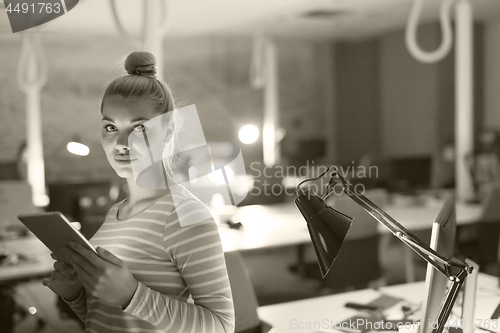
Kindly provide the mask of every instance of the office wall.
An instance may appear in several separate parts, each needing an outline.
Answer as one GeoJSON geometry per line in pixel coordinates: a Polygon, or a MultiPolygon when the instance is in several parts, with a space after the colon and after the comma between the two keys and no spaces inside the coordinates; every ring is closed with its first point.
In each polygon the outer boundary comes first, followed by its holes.
{"type": "MultiPolygon", "coordinates": [[[[436,121],[439,91],[438,92],[439,64],[423,64],[413,59],[408,52],[404,43],[404,31],[397,31],[384,35],[380,40],[380,81],[382,113],[382,152],[388,156],[406,156],[428,154],[432,154],[436,140],[436,131],[434,125],[436,121]]],[[[439,41],[433,26],[427,26],[420,29],[419,42],[424,49],[434,48],[439,41]]]]}
{"type": "Polygon", "coordinates": [[[326,65],[328,52],[327,43],[317,42],[308,42],[303,40],[283,39],[277,41],[277,45],[279,60],[279,74],[280,124],[286,131],[290,135],[297,139],[315,139],[324,137],[327,129],[324,119],[327,112],[325,108],[325,96],[326,92],[324,88],[326,74],[324,70],[326,65]],[[298,130],[294,127],[294,123],[300,123],[298,130]]]}
{"type": "Polygon", "coordinates": [[[500,130],[500,17],[498,17],[489,21],[485,22],[485,55],[484,59],[485,63],[485,74],[484,78],[485,88],[485,109],[484,126],[493,126],[500,130]]]}
{"type": "Polygon", "coordinates": [[[344,163],[357,163],[362,155],[368,153],[379,153],[381,149],[381,139],[382,127],[381,118],[380,87],[379,83],[380,71],[379,61],[380,53],[380,45],[377,39],[354,42],[340,42],[335,44],[334,66],[335,88],[334,110],[329,111],[335,113],[336,151],[338,160],[344,163]]]}
{"type": "MultiPolygon", "coordinates": [[[[344,161],[357,160],[365,153],[374,153],[386,158],[428,155],[433,158],[433,169],[432,182],[434,186],[440,186],[453,181],[453,164],[443,160],[441,153],[444,146],[454,140],[455,76],[454,48],[441,62],[430,64],[423,64],[414,59],[409,53],[405,44],[404,29],[399,29],[368,40],[352,42],[335,43],[335,110],[333,111],[338,119],[335,125],[338,134],[337,143],[337,159],[344,161]],[[362,133],[358,138],[353,133],[362,133]]],[[[482,24],[474,24],[474,125],[477,133],[482,126],[484,100],[483,89],[484,66],[483,55],[484,44],[482,24]]],[[[418,32],[418,43],[424,50],[435,50],[441,40],[440,26],[436,23],[420,25],[418,32]]],[[[498,78],[490,75],[490,81],[498,78]]]]}
{"type": "MultiPolygon", "coordinates": [[[[453,48],[447,56],[437,63],[425,64],[418,62],[410,55],[405,46],[404,31],[397,31],[383,36],[381,40],[381,78],[383,125],[383,155],[392,156],[430,155],[433,159],[433,186],[439,186],[453,182],[454,165],[443,159],[442,151],[445,146],[454,140],[455,104],[455,49],[453,48]]],[[[473,89],[474,101],[473,105],[474,133],[479,133],[483,125],[484,97],[483,78],[485,74],[484,60],[484,26],[480,23],[475,23],[473,41],[473,89]]],[[[424,50],[435,50],[441,41],[440,28],[436,23],[420,26],[418,40],[424,50]]]]}
{"type": "MultiPolygon", "coordinates": [[[[452,57],[451,55],[443,62],[431,65],[419,63],[410,56],[404,42],[404,31],[400,29],[366,40],[335,43],[334,67],[335,89],[334,106],[336,139],[336,159],[346,163],[357,162],[365,154],[369,153],[375,156],[386,158],[421,155],[437,156],[438,152],[438,143],[442,137],[453,138],[453,111],[453,87],[448,82],[453,80],[452,57]]],[[[426,49],[434,49],[440,41],[438,25],[426,25],[419,29],[419,43],[426,49]]]]}
{"type": "MultiPolygon", "coordinates": [[[[438,105],[443,98],[440,94],[440,65],[420,64],[409,55],[404,42],[404,31],[398,30],[367,40],[335,43],[334,69],[335,85],[335,114],[337,119],[335,127],[337,133],[337,158],[344,161],[357,160],[365,153],[373,153],[390,157],[433,154],[437,135],[436,126],[438,105]]],[[[419,42],[426,48],[434,48],[439,42],[439,32],[436,26],[428,25],[419,30],[419,42]]],[[[453,96],[446,96],[449,102],[453,102],[453,96]]]]}

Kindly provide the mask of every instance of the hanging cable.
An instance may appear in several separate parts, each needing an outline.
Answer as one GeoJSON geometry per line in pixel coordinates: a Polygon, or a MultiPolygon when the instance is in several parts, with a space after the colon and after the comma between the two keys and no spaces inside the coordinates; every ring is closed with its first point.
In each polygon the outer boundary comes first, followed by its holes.
{"type": "Polygon", "coordinates": [[[421,49],[418,44],[417,39],[418,22],[424,2],[424,0],[414,0],[408,21],[407,23],[405,35],[406,45],[411,55],[418,60],[425,63],[433,63],[442,60],[449,52],[452,46],[453,35],[451,27],[451,20],[450,16],[451,8],[455,1],[456,0],[443,0],[440,9],[440,24],[442,35],[442,40],[440,45],[436,50],[428,52],[421,49]]]}
{"type": "Polygon", "coordinates": [[[160,18],[160,25],[158,28],[160,32],[160,35],[165,35],[169,29],[169,25],[170,21],[168,19],[167,15],[168,11],[167,0],[160,0],[161,7],[160,18]]]}
{"type": "Polygon", "coordinates": [[[32,197],[34,205],[39,206],[46,206],[49,202],[49,198],[46,194],[45,189],[45,181],[41,114],[40,93],[47,80],[48,72],[44,54],[38,34],[24,33],[22,36],[22,46],[17,69],[17,79],[19,87],[26,94],[26,105],[27,145],[28,153],[27,162],[28,170],[27,177],[32,189],[32,197]]]}
{"type": "Polygon", "coordinates": [[[265,65],[266,49],[266,39],[262,33],[255,33],[253,43],[252,56],[249,76],[251,85],[255,89],[262,89],[266,85],[267,75],[267,70],[265,65]]]}
{"type": "MultiPolygon", "coordinates": [[[[128,33],[125,29],[122,23],[118,14],[117,7],[115,1],[116,0],[110,0],[111,10],[113,18],[114,21],[119,33],[124,39],[129,40],[135,43],[136,43],[138,39],[142,37],[142,36],[138,38],[128,33]]],[[[141,34],[143,33],[142,31],[141,34]]]]}

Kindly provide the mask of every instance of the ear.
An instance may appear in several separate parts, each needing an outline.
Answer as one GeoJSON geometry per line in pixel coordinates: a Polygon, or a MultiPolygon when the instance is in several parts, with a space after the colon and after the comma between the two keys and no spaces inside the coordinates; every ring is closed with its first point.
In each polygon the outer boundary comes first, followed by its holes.
{"type": "Polygon", "coordinates": [[[109,262],[116,265],[121,267],[124,264],[123,261],[118,258],[113,254],[110,252],[99,246],[98,248],[97,246],[97,251],[100,257],[109,262]]]}

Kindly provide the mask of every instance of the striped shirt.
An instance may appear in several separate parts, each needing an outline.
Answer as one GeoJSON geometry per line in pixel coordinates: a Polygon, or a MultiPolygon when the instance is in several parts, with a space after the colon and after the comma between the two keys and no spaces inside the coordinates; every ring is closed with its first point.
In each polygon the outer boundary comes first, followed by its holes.
{"type": "Polygon", "coordinates": [[[117,220],[119,202],[110,209],[103,224],[90,241],[94,247],[101,246],[125,262],[139,284],[130,303],[124,310],[119,306],[107,303],[93,296],[84,290],[76,301],[68,303],[86,326],[86,332],[192,332],[199,333],[210,332],[225,333],[234,332],[234,312],[232,296],[224,256],[217,225],[204,205],[197,200],[191,199],[180,200],[176,195],[170,193],[161,197],[144,211],[126,220],[117,220]],[[200,222],[181,227],[178,218],[178,212],[184,214],[191,212],[199,215],[200,222]]]}

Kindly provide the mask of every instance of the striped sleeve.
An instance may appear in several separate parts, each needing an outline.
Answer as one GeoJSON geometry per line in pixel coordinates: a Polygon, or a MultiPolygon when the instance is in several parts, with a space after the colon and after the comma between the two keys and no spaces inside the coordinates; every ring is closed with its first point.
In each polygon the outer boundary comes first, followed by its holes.
{"type": "MultiPolygon", "coordinates": [[[[182,227],[171,227],[180,225],[177,213],[173,211],[166,224],[164,239],[165,250],[172,260],[183,278],[192,297],[193,303],[164,295],[140,283],[130,303],[124,312],[131,314],[152,324],[159,330],[171,332],[216,332],[233,333],[235,320],[232,295],[223,252],[217,225],[212,218],[193,224],[182,227]]],[[[191,200],[189,209],[194,212],[201,208],[202,204],[191,200]]]]}
{"type": "Polygon", "coordinates": [[[83,287],[82,290],[79,295],[77,299],[73,301],[69,301],[63,298],[63,299],[71,308],[80,319],[81,320],[82,320],[85,324],[87,315],[86,296],[85,290],[83,287]]]}

